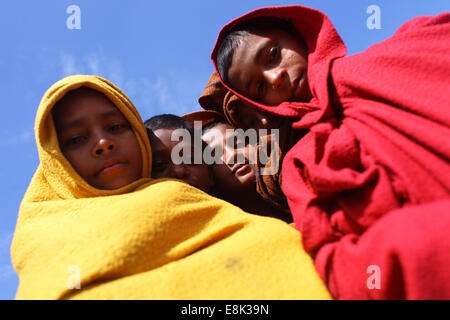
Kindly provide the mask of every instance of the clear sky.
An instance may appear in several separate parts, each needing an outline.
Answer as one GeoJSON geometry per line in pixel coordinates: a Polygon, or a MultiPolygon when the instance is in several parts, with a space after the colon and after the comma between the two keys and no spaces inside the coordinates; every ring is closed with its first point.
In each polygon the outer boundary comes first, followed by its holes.
{"type": "Polygon", "coordinates": [[[1,79],[0,94],[3,98],[0,109],[2,124],[0,131],[0,146],[2,153],[0,160],[0,191],[2,202],[0,233],[0,299],[13,299],[18,285],[18,279],[11,264],[10,248],[20,203],[32,176],[39,163],[33,130],[35,114],[40,100],[47,88],[62,77],[74,74],[96,74],[107,78],[120,87],[133,101],[144,120],[159,113],[173,113],[179,115],[200,109],[197,100],[213,70],[210,60],[210,54],[220,28],[230,20],[251,10],[265,6],[301,4],[313,7],[326,13],[331,19],[347,46],[349,54],[354,54],[392,35],[401,24],[414,17],[424,15],[433,15],[450,10],[450,0],[326,0],[304,1],[262,0],[229,0],[225,1],[209,0],[94,0],[42,0],[38,1],[2,0],[0,4],[0,75],[1,79]],[[71,14],[65,12],[71,5],[79,6],[81,13],[81,29],[67,29],[66,21],[71,14]],[[370,5],[377,5],[380,9],[381,29],[368,29],[366,22],[370,15],[366,11],[370,5]]]}

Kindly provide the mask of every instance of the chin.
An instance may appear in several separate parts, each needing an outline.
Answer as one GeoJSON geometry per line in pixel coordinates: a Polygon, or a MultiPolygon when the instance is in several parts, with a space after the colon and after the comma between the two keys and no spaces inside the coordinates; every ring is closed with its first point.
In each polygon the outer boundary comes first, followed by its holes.
{"type": "Polygon", "coordinates": [[[247,189],[256,187],[255,186],[256,180],[254,175],[250,176],[252,177],[245,177],[245,179],[240,179],[240,184],[242,188],[243,189],[247,189]]]}
{"type": "Polygon", "coordinates": [[[116,181],[118,182],[113,182],[109,183],[101,188],[99,189],[109,190],[113,190],[121,188],[133,182],[134,181],[128,181],[130,182],[124,181],[116,181]]]}

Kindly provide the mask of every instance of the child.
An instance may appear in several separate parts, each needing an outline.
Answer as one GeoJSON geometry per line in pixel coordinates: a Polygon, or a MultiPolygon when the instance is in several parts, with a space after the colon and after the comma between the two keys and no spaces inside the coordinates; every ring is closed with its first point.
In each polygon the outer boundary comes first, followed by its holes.
{"type": "Polygon", "coordinates": [[[236,146],[229,146],[225,140],[230,137],[225,134],[226,129],[234,129],[214,113],[201,112],[197,112],[181,117],[169,114],[155,116],[146,121],[145,124],[148,130],[153,153],[153,159],[152,178],[178,178],[202,190],[236,205],[245,211],[251,213],[279,218],[290,223],[290,215],[266,203],[256,191],[257,170],[255,164],[250,164],[249,147],[253,153],[257,152],[249,144],[244,148],[236,146]],[[203,162],[203,147],[201,151],[202,159],[202,164],[194,164],[194,154],[196,146],[194,139],[194,128],[192,124],[196,121],[202,121],[205,125],[202,129],[202,139],[208,144],[210,148],[223,150],[222,157],[209,166],[203,162]],[[182,163],[175,165],[172,156],[174,147],[181,149],[181,145],[187,141],[172,141],[172,133],[178,129],[185,129],[192,138],[186,148],[193,149],[191,153],[191,164],[182,163]],[[243,155],[245,163],[235,161],[231,164],[231,159],[236,160],[238,152],[243,155]],[[204,118],[206,113],[210,119],[204,118]]]}
{"type": "MultiPolygon", "coordinates": [[[[291,128],[292,122],[290,118],[281,117],[257,110],[243,103],[238,97],[223,86],[216,72],[214,72],[208,82],[205,89],[198,100],[200,105],[208,111],[203,111],[193,112],[192,114],[208,112],[216,112],[222,115],[233,127],[245,130],[252,129],[256,129],[261,139],[266,139],[270,136],[263,136],[267,133],[271,133],[273,129],[277,129],[279,134],[277,148],[279,157],[278,161],[280,165],[287,151],[302,137],[306,134],[307,130],[297,130],[291,128]]],[[[257,190],[260,195],[278,208],[286,212],[290,212],[287,200],[281,189],[282,175],[280,169],[276,173],[269,175],[260,175],[257,184],[257,190]]]]}
{"type": "MultiPolygon", "coordinates": [[[[217,148],[222,149],[222,158],[220,162],[212,165],[212,169],[216,183],[214,189],[216,195],[238,206],[247,212],[263,215],[272,216],[281,219],[286,222],[292,222],[290,214],[285,203],[285,199],[276,199],[273,195],[269,197],[264,189],[266,180],[261,174],[260,165],[259,161],[251,162],[252,154],[256,155],[254,159],[259,159],[257,156],[260,144],[258,146],[247,143],[246,146],[230,145],[229,140],[235,129],[224,120],[208,123],[203,127],[202,138],[210,148],[215,149],[217,148]],[[239,163],[238,159],[240,153],[244,161],[239,163]]],[[[278,170],[272,174],[277,176],[278,170]]],[[[265,141],[266,144],[270,144],[270,141],[265,141]]],[[[275,165],[271,163],[268,165],[275,165]]]]}
{"type": "Polygon", "coordinates": [[[247,214],[235,207],[186,184],[172,179],[150,180],[151,152],[145,127],[133,104],[117,87],[101,77],[77,75],[65,78],[57,82],[46,92],[37,111],[35,130],[40,163],[21,204],[11,250],[12,262],[20,280],[16,298],[21,299],[297,299],[328,299],[329,295],[300,244],[298,232],[280,221],[247,214]]]}
{"type": "Polygon", "coordinates": [[[420,17],[407,22],[390,38],[356,55],[345,57],[346,48],[328,18],[320,11],[300,6],[288,6],[255,10],[227,24],[220,33],[211,57],[223,85],[246,104],[257,110],[294,119],[291,128],[310,130],[284,157],[282,169],[283,181],[282,188],[288,199],[295,223],[301,232],[305,249],[314,256],[316,267],[336,298],[430,299],[450,297],[448,248],[450,240],[447,234],[450,190],[450,119],[448,82],[450,55],[450,15],[446,13],[435,17],[420,17]],[[381,270],[380,286],[372,287],[367,284],[369,267],[374,265],[381,270]]]}
{"type": "Polygon", "coordinates": [[[175,115],[167,114],[152,117],[144,122],[148,132],[153,156],[152,177],[156,179],[161,178],[176,178],[182,180],[191,185],[207,193],[209,192],[213,184],[213,180],[212,173],[208,165],[203,162],[196,164],[194,157],[197,147],[194,141],[194,128],[189,121],[175,115]],[[174,164],[172,160],[172,150],[176,145],[181,149],[185,146],[191,150],[191,154],[190,163],[186,163],[182,162],[178,164],[174,164]],[[184,139],[181,141],[172,141],[172,133],[178,129],[185,129],[191,138],[187,143],[184,139]]]}
{"type": "Polygon", "coordinates": [[[104,94],[87,87],[81,87],[66,94],[62,99],[57,102],[52,110],[52,114],[60,148],[63,154],[82,178],[92,186],[99,189],[112,190],[120,188],[139,179],[142,173],[142,163],[140,145],[129,123],[123,115],[104,94]]]}
{"type": "Polygon", "coordinates": [[[307,49],[301,38],[289,20],[276,17],[259,17],[243,22],[224,37],[221,42],[215,59],[218,72],[225,84],[233,83],[232,87],[241,94],[257,102],[268,105],[277,105],[286,101],[292,101],[307,102],[313,97],[308,84],[307,71],[308,64],[307,49]],[[245,72],[241,71],[245,65],[245,72]]]}

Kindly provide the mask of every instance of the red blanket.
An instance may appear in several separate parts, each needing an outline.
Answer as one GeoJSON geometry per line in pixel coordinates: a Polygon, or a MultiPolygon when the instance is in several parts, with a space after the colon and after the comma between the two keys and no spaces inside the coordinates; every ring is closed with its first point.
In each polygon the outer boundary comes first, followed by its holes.
{"type": "MultiPolygon", "coordinates": [[[[274,16],[290,18],[306,42],[308,49],[308,79],[314,98],[306,103],[284,102],[278,106],[267,106],[249,100],[235,92],[240,98],[253,107],[283,116],[297,116],[292,127],[311,129],[287,154],[282,167],[283,191],[287,197],[297,228],[302,232],[305,249],[315,257],[316,267],[336,298],[360,298],[419,299],[450,298],[450,201],[440,201],[450,198],[450,14],[446,13],[433,17],[418,17],[406,23],[390,38],[358,54],[346,57],[346,48],[328,18],[319,11],[299,6],[258,9],[227,24],[219,34],[219,38],[237,23],[256,16],[274,16]],[[373,287],[367,284],[373,270],[380,270],[382,285],[373,287]]],[[[213,63],[216,53],[217,45],[212,54],[213,63]]]]}

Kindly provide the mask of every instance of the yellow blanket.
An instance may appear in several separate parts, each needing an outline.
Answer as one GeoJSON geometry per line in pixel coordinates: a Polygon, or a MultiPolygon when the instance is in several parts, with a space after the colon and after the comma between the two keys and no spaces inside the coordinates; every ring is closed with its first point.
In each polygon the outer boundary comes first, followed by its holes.
{"type": "Polygon", "coordinates": [[[56,83],[45,94],[38,109],[35,127],[40,164],[22,201],[11,250],[13,264],[20,280],[16,298],[21,299],[330,299],[329,293],[316,272],[312,260],[302,249],[300,235],[294,228],[279,220],[247,214],[238,208],[179,181],[172,179],[153,180],[149,178],[151,165],[151,150],[141,118],[132,104],[120,90],[104,79],[93,76],[71,76],[56,83]],[[99,190],[87,184],[75,171],[60,151],[50,109],[65,93],[81,86],[86,86],[104,93],[125,116],[132,125],[141,147],[143,159],[142,179],[116,190],[99,190]]]}

